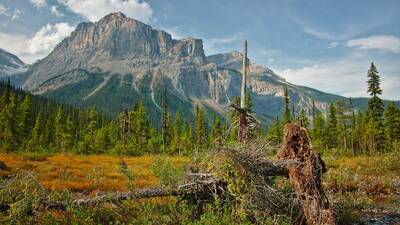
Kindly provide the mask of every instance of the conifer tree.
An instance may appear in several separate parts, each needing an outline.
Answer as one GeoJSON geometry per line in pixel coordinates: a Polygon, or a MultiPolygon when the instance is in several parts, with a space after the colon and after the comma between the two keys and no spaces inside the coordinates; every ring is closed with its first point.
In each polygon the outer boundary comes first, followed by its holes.
{"type": "Polygon", "coordinates": [[[70,150],[74,145],[74,127],[73,122],[70,115],[68,115],[65,124],[65,131],[63,134],[63,150],[70,150]]]}
{"type": "Polygon", "coordinates": [[[283,124],[290,123],[291,121],[291,113],[289,108],[290,102],[288,90],[286,85],[285,87],[284,90],[284,98],[285,102],[284,107],[283,121],[283,124]]]}
{"type": "Polygon", "coordinates": [[[384,134],[383,118],[382,118],[384,110],[384,106],[383,102],[378,95],[382,95],[382,90],[380,87],[380,78],[376,66],[372,62],[370,68],[368,71],[368,93],[370,94],[371,98],[368,103],[368,110],[369,124],[368,129],[377,129],[369,131],[371,135],[373,145],[370,145],[374,151],[381,151],[384,147],[384,143],[385,139],[384,134]],[[372,134],[377,136],[372,136],[372,134]]]}
{"type": "Polygon", "coordinates": [[[173,133],[172,138],[171,149],[173,153],[177,153],[176,152],[180,154],[183,147],[182,145],[181,147],[181,121],[179,112],[177,111],[174,116],[173,129],[172,127],[173,133]]]}
{"type": "Polygon", "coordinates": [[[219,116],[215,115],[211,134],[211,143],[217,145],[221,142],[223,137],[222,138],[223,133],[221,120],[220,120],[219,116]]]}
{"type": "Polygon", "coordinates": [[[95,107],[88,109],[86,117],[87,121],[86,126],[84,130],[83,142],[81,144],[81,151],[86,154],[92,153],[94,149],[95,138],[97,126],[98,115],[95,107]]]}
{"type": "Polygon", "coordinates": [[[337,138],[339,146],[344,150],[348,148],[348,140],[349,128],[348,126],[351,114],[349,112],[348,106],[347,106],[345,101],[340,101],[336,103],[337,127],[338,127],[337,132],[337,138]]]}
{"type": "Polygon", "coordinates": [[[169,145],[171,133],[170,130],[170,114],[168,110],[168,104],[167,89],[167,85],[165,77],[163,77],[163,91],[162,110],[162,116],[161,120],[162,124],[162,139],[163,149],[163,153],[165,153],[167,145],[168,146],[169,145]]]}
{"type": "Polygon", "coordinates": [[[29,144],[30,149],[28,150],[37,150],[44,146],[42,146],[42,133],[44,129],[45,125],[43,118],[43,114],[42,111],[40,111],[35,121],[35,124],[32,130],[31,137],[29,144]]]}
{"type": "Polygon", "coordinates": [[[312,101],[312,125],[314,128],[315,124],[318,111],[316,107],[314,99],[312,101]]]}
{"type": "Polygon", "coordinates": [[[394,102],[390,102],[387,106],[384,115],[385,128],[385,132],[389,147],[393,149],[394,148],[399,147],[400,141],[400,109],[396,106],[394,102]]]}
{"type": "Polygon", "coordinates": [[[44,120],[45,125],[43,131],[41,135],[41,141],[40,141],[43,148],[45,148],[50,149],[54,147],[53,145],[54,141],[54,118],[52,117],[46,117],[48,118],[44,120]]]}
{"type": "Polygon", "coordinates": [[[101,128],[96,130],[95,138],[94,143],[94,147],[96,151],[96,153],[103,153],[107,150],[111,148],[111,141],[109,133],[109,128],[105,126],[104,126],[101,128]]]}
{"type": "Polygon", "coordinates": [[[155,128],[151,127],[150,128],[149,132],[150,136],[147,144],[149,151],[149,153],[154,153],[152,154],[160,153],[161,142],[161,137],[155,128]]]}
{"type": "Polygon", "coordinates": [[[282,142],[283,134],[283,130],[282,123],[280,122],[278,117],[276,117],[276,118],[272,125],[268,130],[267,136],[267,140],[275,145],[280,145],[282,142]]]}
{"type": "Polygon", "coordinates": [[[309,120],[304,109],[305,108],[302,108],[298,117],[298,121],[300,125],[301,126],[307,128],[308,128],[310,124],[309,125],[309,120]]]}
{"type": "Polygon", "coordinates": [[[134,119],[131,121],[132,127],[132,135],[134,139],[135,147],[139,154],[140,154],[145,151],[150,134],[149,133],[149,123],[146,110],[145,111],[144,99],[142,99],[138,105],[137,103],[133,110],[131,118],[134,119]]]}
{"type": "Polygon", "coordinates": [[[23,101],[18,109],[18,136],[20,137],[19,141],[20,143],[24,143],[28,141],[31,131],[33,124],[32,116],[33,117],[31,98],[30,95],[26,95],[23,101]]]}
{"type": "Polygon", "coordinates": [[[182,142],[183,142],[185,147],[184,149],[186,154],[191,153],[192,147],[193,137],[192,126],[186,121],[183,126],[182,133],[182,142]]]}
{"type": "Polygon", "coordinates": [[[355,117],[355,122],[353,134],[354,144],[354,148],[364,153],[366,153],[367,146],[366,133],[366,123],[369,121],[366,121],[366,119],[363,113],[359,112],[358,113],[355,117]]]}
{"type": "Polygon", "coordinates": [[[59,106],[56,113],[54,123],[54,144],[58,151],[59,150],[64,149],[63,143],[64,131],[63,116],[63,112],[61,106],[59,106]]]}
{"type": "Polygon", "coordinates": [[[9,102],[6,106],[3,111],[4,111],[3,115],[4,119],[3,138],[1,145],[2,145],[2,148],[8,152],[17,150],[18,146],[18,140],[21,138],[18,138],[17,127],[18,122],[16,117],[17,113],[17,108],[18,100],[16,95],[12,93],[9,96],[9,102]]]}
{"type": "Polygon", "coordinates": [[[328,148],[336,148],[337,146],[337,125],[336,108],[334,104],[332,103],[331,103],[327,121],[327,144],[328,148]]]}
{"type": "Polygon", "coordinates": [[[316,116],[313,129],[313,133],[314,143],[321,148],[325,148],[326,146],[326,125],[324,115],[323,116],[322,112],[318,112],[316,116]]]}
{"type": "Polygon", "coordinates": [[[205,148],[207,144],[208,135],[207,128],[207,122],[205,118],[203,109],[201,109],[197,104],[196,108],[195,123],[196,145],[200,148],[205,148]]]}

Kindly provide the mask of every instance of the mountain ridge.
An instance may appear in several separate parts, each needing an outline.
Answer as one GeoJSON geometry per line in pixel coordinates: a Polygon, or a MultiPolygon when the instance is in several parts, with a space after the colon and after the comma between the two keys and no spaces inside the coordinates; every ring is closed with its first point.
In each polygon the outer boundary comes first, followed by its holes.
{"type": "MultiPolygon", "coordinates": [[[[99,110],[114,116],[125,108],[129,108],[134,101],[145,100],[147,106],[153,117],[159,117],[163,86],[167,86],[168,96],[171,100],[169,108],[171,112],[179,111],[188,118],[192,118],[196,104],[204,107],[209,115],[216,113],[227,118],[226,109],[236,96],[240,96],[242,54],[237,51],[206,56],[204,52],[202,40],[194,38],[173,39],[171,35],[164,31],[155,29],[139,21],[127,17],[121,13],[111,13],[94,23],[90,22],[81,22],[70,35],[57,45],[49,55],[31,65],[24,75],[26,79],[21,82],[23,88],[35,93],[80,106],[87,106],[96,105],[99,110]]],[[[283,106],[284,87],[287,85],[292,104],[297,112],[302,108],[311,113],[313,101],[319,110],[326,112],[330,103],[335,101],[347,99],[341,96],[327,93],[310,88],[291,84],[267,67],[254,64],[250,61],[249,72],[248,89],[254,103],[254,111],[259,119],[263,122],[268,122],[282,114],[283,106]]]]}

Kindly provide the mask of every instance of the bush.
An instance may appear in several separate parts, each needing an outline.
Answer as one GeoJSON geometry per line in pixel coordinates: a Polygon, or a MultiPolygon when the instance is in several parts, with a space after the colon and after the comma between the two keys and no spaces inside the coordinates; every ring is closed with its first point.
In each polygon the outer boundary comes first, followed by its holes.
{"type": "Polygon", "coordinates": [[[165,186],[166,187],[171,188],[177,184],[181,179],[182,178],[185,171],[184,170],[184,166],[182,165],[174,165],[172,161],[169,157],[159,157],[154,160],[154,162],[151,166],[151,170],[155,176],[159,179],[161,185],[165,186]]]}

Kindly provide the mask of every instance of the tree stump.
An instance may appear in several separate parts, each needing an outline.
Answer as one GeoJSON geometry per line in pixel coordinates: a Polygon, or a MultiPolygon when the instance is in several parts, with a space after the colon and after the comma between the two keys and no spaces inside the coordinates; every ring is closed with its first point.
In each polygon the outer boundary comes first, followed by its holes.
{"type": "Polygon", "coordinates": [[[289,174],[288,174],[290,183],[293,189],[296,193],[302,205],[305,221],[295,221],[296,224],[303,224],[305,223],[311,225],[318,224],[327,224],[331,225],[335,223],[333,212],[325,195],[321,182],[322,174],[327,171],[325,165],[320,156],[311,149],[310,144],[310,140],[306,129],[294,124],[286,124],[284,132],[284,142],[278,154],[278,158],[282,160],[287,160],[289,159],[298,161],[299,163],[288,168],[289,174]]]}

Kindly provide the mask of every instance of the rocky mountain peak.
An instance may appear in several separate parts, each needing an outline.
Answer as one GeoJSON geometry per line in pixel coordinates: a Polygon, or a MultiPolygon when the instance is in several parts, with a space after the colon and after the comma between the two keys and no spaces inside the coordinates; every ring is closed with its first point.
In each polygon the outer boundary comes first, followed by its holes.
{"type": "MultiPolygon", "coordinates": [[[[97,22],[88,22],[80,23],[72,34],[55,47],[53,51],[46,57],[32,65],[22,78],[23,88],[36,94],[40,94],[70,103],[84,106],[95,105],[106,112],[112,114],[116,113],[124,107],[139,99],[144,98],[154,116],[158,118],[160,93],[165,77],[172,108],[187,116],[192,115],[195,105],[202,105],[215,112],[225,116],[226,108],[236,96],[240,95],[242,60],[242,55],[239,50],[205,57],[202,40],[194,38],[173,39],[171,35],[165,31],[154,29],[150,26],[137,20],[127,17],[119,12],[108,14],[97,22]]],[[[276,115],[280,115],[283,103],[282,99],[284,87],[288,83],[268,68],[251,62],[249,68],[250,74],[248,82],[248,91],[252,95],[254,103],[254,110],[263,121],[274,119],[276,115]]],[[[311,97],[316,97],[315,101],[321,110],[325,110],[328,106],[322,100],[326,98],[334,99],[338,97],[329,95],[320,98],[316,91],[306,89],[289,84],[289,91],[294,104],[298,107],[306,105],[308,110],[312,105],[311,97]]]]}

